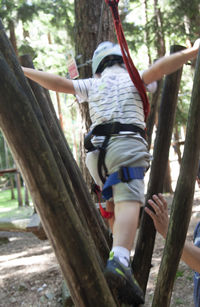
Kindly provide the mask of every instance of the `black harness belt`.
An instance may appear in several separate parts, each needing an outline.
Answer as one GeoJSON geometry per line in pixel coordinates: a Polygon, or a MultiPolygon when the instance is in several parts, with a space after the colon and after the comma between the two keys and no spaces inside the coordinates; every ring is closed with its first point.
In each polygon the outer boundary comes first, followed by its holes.
{"type": "Polygon", "coordinates": [[[113,134],[119,134],[120,131],[128,131],[138,133],[144,138],[145,138],[145,131],[141,128],[132,124],[122,124],[119,122],[112,122],[114,123],[101,124],[96,126],[92,131],[92,135],[101,136],[109,136],[113,134]]]}
{"type": "Polygon", "coordinates": [[[112,135],[118,134],[122,131],[128,131],[138,133],[144,138],[145,138],[145,131],[139,127],[132,124],[122,124],[119,122],[112,122],[114,123],[109,123],[97,125],[94,129],[87,134],[85,138],[84,143],[86,150],[91,151],[93,151],[97,149],[101,152],[99,153],[98,166],[98,170],[99,176],[103,183],[105,183],[107,175],[108,175],[107,169],[105,164],[105,160],[106,150],[109,140],[112,135]],[[96,147],[92,144],[91,140],[93,136],[105,136],[105,139],[101,147],[96,147]],[[102,167],[103,167],[105,174],[104,176],[102,173],[102,167]]]}

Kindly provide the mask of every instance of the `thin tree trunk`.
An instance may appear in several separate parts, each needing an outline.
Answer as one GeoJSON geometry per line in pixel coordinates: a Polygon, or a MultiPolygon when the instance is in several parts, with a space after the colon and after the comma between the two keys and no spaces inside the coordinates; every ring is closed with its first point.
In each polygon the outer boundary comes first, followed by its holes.
{"type": "MultiPolygon", "coordinates": [[[[158,2],[157,0],[154,0],[154,17],[155,37],[154,44],[157,51],[157,58],[159,58],[165,55],[166,50],[165,49],[165,42],[163,29],[162,14],[159,7],[158,2]]],[[[157,82],[157,88],[156,92],[152,95],[151,104],[151,108],[147,123],[147,135],[148,147],[150,150],[152,139],[152,134],[156,116],[158,109],[160,94],[162,86],[162,80],[161,80],[157,82]]],[[[145,6],[147,10],[147,5],[146,0],[145,1],[145,6]]]]}
{"type": "MultiPolygon", "coordinates": [[[[182,69],[167,76],[165,80],[161,103],[158,126],[154,149],[153,159],[151,169],[150,177],[146,199],[146,206],[148,206],[147,200],[151,198],[153,194],[156,194],[163,191],[164,178],[166,171],[173,127],[178,94],[181,79],[182,69]]],[[[133,267],[136,278],[145,292],[151,265],[151,261],[155,239],[155,229],[151,218],[144,212],[142,218],[133,263],[133,267]]],[[[171,53],[183,49],[181,46],[173,46],[171,49],[171,53]]]]}
{"type": "Polygon", "coordinates": [[[24,200],[25,206],[30,206],[29,197],[28,189],[24,181],[24,200]]]}
{"type": "Polygon", "coordinates": [[[147,135],[148,149],[152,148],[151,147],[152,141],[152,137],[153,129],[155,124],[157,111],[158,111],[158,107],[160,95],[161,90],[162,86],[162,80],[161,80],[157,82],[157,88],[156,92],[152,95],[150,111],[147,122],[147,135]]]}
{"type": "Polygon", "coordinates": [[[152,62],[150,48],[150,39],[149,26],[148,9],[148,1],[146,0],[144,0],[144,4],[145,16],[145,34],[144,32],[145,38],[145,43],[147,50],[148,57],[149,61],[149,64],[152,64],[152,62]]]}
{"type": "Polygon", "coordinates": [[[175,144],[174,145],[175,149],[174,149],[178,157],[178,160],[180,166],[181,164],[181,159],[182,161],[180,146],[179,142],[179,138],[178,127],[176,123],[174,130],[175,130],[174,133],[175,144]]]}
{"type": "Polygon", "coordinates": [[[72,126],[73,142],[73,152],[75,159],[78,165],[79,161],[78,149],[76,135],[76,130],[74,128],[75,117],[76,115],[75,116],[76,112],[75,109],[73,107],[73,105],[70,109],[70,113],[72,121],[72,126]]]}
{"type": "Polygon", "coordinates": [[[15,199],[14,188],[14,180],[12,174],[9,179],[10,180],[11,194],[11,200],[14,200],[15,199]]]}
{"type": "Polygon", "coordinates": [[[163,26],[162,15],[159,5],[158,0],[154,0],[154,10],[155,28],[155,33],[156,31],[155,40],[155,45],[157,49],[157,57],[159,58],[165,54],[166,52],[164,36],[163,26]]]}
{"type": "Polygon", "coordinates": [[[168,160],[166,172],[165,177],[164,183],[163,190],[164,193],[168,193],[172,194],[173,192],[172,185],[171,174],[170,161],[168,160]]]}
{"type": "Polygon", "coordinates": [[[15,52],[18,57],[17,38],[16,40],[15,28],[14,22],[12,19],[11,21],[10,19],[9,24],[10,40],[14,49],[15,52]]]}
{"type": "Polygon", "coordinates": [[[59,121],[60,119],[60,125],[63,131],[64,131],[63,122],[62,111],[61,110],[60,97],[58,92],[56,92],[56,96],[58,109],[59,121]]]}
{"type": "Polygon", "coordinates": [[[171,297],[176,273],[181,256],[186,236],[191,215],[195,183],[198,166],[200,149],[200,120],[199,122],[200,114],[199,102],[200,92],[200,51],[199,53],[196,68],[190,109],[189,113],[185,145],[184,150],[179,177],[172,205],[170,221],[166,242],[160,268],[159,272],[154,296],[152,306],[155,307],[159,306],[166,307],[170,306],[171,297]]]}
{"type": "MultiPolygon", "coordinates": [[[[71,190],[71,198],[74,199],[74,205],[78,214],[83,222],[85,217],[91,232],[100,254],[103,260],[106,261],[109,252],[107,243],[105,237],[105,235],[108,241],[109,239],[108,231],[106,231],[105,226],[99,218],[99,213],[98,215],[96,209],[92,201],[89,192],[86,186],[79,169],[75,161],[62,131],[59,123],[49,95],[48,96],[47,91],[43,91],[41,87],[34,82],[30,80],[31,86],[39,104],[45,120],[49,130],[45,132],[48,137],[51,147],[54,151],[54,155],[56,155],[56,160],[66,186],[68,190],[71,189],[69,183],[71,181],[73,187],[74,193],[71,190]],[[76,204],[75,194],[79,202],[79,207],[76,204]],[[47,105],[45,98],[48,97],[48,103],[47,105]],[[52,144],[52,140],[54,140],[54,144],[52,144]],[[70,161],[68,160],[70,155],[70,161]]],[[[20,58],[24,66],[34,67],[31,60],[29,56],[24,56],[20,58]]]]}
{"type": "MultiPolygon", "coordinates": [[[[99,265],[100,261],[99,253],[95,246],[88,228],[84,220],[80,220],[75,208],[76,199],[72,195],[69,183],[67,186],[64,182],[58,166],[56,152],[50,142],[43,117],[22,73],[20,67],[4,34],[2,25],[0,25],[0,68],[1,72],[0,77],[0,118],[1,128],[23,175],[41,218],[46,232],[55,252],[64,276],[68,283],[75,306],[83,307],[104,306],[116,306],[99,265]],[[8,60],[10,67],[5,60],[4,55],[8,60]]],[[[68,163],[73,163],[71,156],[67,151],[68,163]]]]}
{"type": "MultiPolygon", "coordinates": [[[[79,0],[75,0],[75,43],[75,47],[76,55],[81,55],[78,65],[80,78],[88,78],[92,76],[91,63],[92,56],[94,51],[99,43],[103,41],[116,41],[115,32],[111,14],[108,6],[104,4],[105,1],[84,0],[80,1],[79,0]]],[[[91,125],[91,121],[87,102],[78,104],[82,120],[82,126],[80,138],[80,167],[84,178],[88,186],[91,187],[93,181],[85,165],[85,161],[86,155],[84,147],[84,135],[88,132],[91,125]]]]}
{"type": "Polygon", "coordinates": [[[17,189],[18,201],[18,206],[21,207],[23,206],[22,192],[21,189],[21,180],[20,175],[18,172],[15,176],[16,185],[17,189]]]}

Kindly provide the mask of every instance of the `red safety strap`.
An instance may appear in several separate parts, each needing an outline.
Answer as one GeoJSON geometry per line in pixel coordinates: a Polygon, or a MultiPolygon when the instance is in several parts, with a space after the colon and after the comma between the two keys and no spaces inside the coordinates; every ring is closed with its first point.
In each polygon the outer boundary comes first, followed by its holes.
{"type": "Polygon", "coordinates": [[[114,212],[109,212],[104,209],[101,204],[101,199],[100,194],[101,196],[101,191],[99,187],[100,186],[95,185],[95,187],[94,191],[96,194],[98,198],[98,200],[100,212],[103,218],[110,219],[114,216],[114,212]]]}
{"type": "Polygon", "coordinates": [[[115,28],[116,29],[117,37],[121,50],[123,57],[124,62],[131,79],[138,91],[141,97],[143,103],[144,115],[145,123],[147,119],[150,109],[150,107],[147,95],[146,96],[146,91],[142,80],[133,62],[129,53],[128,47],[123,31],[120,19],[118,10],[118,6],[119,0],[105,0],[106,4],[108,4],[109,5],[113,16],[115,28]]]}

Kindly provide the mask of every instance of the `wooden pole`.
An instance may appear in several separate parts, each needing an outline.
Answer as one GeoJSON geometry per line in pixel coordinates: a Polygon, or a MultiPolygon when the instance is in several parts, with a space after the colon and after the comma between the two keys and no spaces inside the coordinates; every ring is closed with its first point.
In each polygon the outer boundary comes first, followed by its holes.
{"type": "Polygon", "coordinates": [[[56,91],[56,96],[57,102],[58,112],[60,124],[63,131],[64,131],[63,120],[61,106],[59,93],[57,92],[56,91]]]}
{"type": "Polygon", "coordinates": [[[193,201],[194,190],[199,160],[200,146],[200,100],[200,50],[199,52],[196,67],[191,102],[189,113],[184,152],[181,164],[181,168],[173,201],[172,206],[169,228],[163,255],[159,272],[154,296],[152,306],[155,307],[159,306],[166,307],[170,306],[170,302],[176,273],[181,256],[190,220],[193,201]]]}
{"type": "MultiPolygon", "coordinates": [[[[181,79],[182,69],[181,69],[176,72],[167,76],[164,83],[164,87],[162,95],[160,110],[157,133],[154,148],[153,158],[147,194],[146,197],[146,206],[148,206],[147,200],[151,198],[153,194],[156,194],[163,191],[164,179],[166,172],[167,165],[172,133],[178,94],[181,79]]],[[[134,258],[132,263],[135,276],[144,291],[145,291],[151,266],[151,261],[154,245],[156,232],[151,218],[144,212],[142,218],[134,258]]],[[[184,49],[180,46],[172,46],[171,53],[184,49]]]]}
{"type": "Polygon", "coordinates": [[[84,306],[116,306],[99,265],[99,255],[87,227],[82,223],[75,209],[71,192],[66,187],[54,156],[54,152],[51,148],[45,136],[45,125],[38,109],[34,107],[37,103],[24,78],[18,63],[16,59],[13,55],[13,51],[6,39],[6,37],[3,33],[3,27],[0,23],[0,68],[1,72],[0,77],[0,125],[15,159],[22,173],[34,201],[37,205],[37,210],[42,220],[46,232],[54,250],[61,267],[64,277],[67,282],[75,305],[80,307],[84,306]],[[4,57],[4,50],[8,57],[8,61],[11,65],[11,69],[4,57]],[[6,45],[1,45],[3,41],[6,45]]]}
{"type": "Polygon", "coordinates": [[[157,114],[160,95],[161,90],[162,86],[162,80],[159,80],[157,83],[157,88],[156,92],[152,95],[151,105],[150,107],[150,111],[147,122],[147,136],[148,148],[150,151],[152,141],[152,137],[153,129],[156,119],[156,114],[157,114]]]}
{"type": "MultiPolygon", "coordinates": [[[[64,181],[66,185],[70,190],[69,183],[71,181],[73,189],[71,194],[76,196],[78,200],[77,212],[82,220],[86,220],[92,236],[99,252],[105,264],[106,259],[108,258],[109,248],[107,242],[109,240],[109,236],[108,231],[105,227],[105,225],[102,220],[97,211],[82,175],[72,154],[63,132],[60,125],[57,117],[51,100],[46,90],[45,90],[40,86],[36,83],[30,80],[29,82],[37,100],[39,105],[50,134],[50,139],[53,140],[53,144],[51,144],[51,148],[55,146],[59,154],[57,155],[56,160],[64,181]]],[[[33,68],[33,64],[30,56],[22,56],[20,59],[22,64],[28,67],[33,68]]],[[[73,204],[76,204],[75,199],[73,204]]]]}

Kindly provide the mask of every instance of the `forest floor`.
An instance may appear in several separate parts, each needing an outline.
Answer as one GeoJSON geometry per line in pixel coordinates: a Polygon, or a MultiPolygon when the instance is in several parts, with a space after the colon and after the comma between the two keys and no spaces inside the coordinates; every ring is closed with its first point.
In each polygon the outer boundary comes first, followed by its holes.
{"type": "MultiPolygon", "coordinates": [[[[1,245],[0,248],[0,307],[35,307],[48,306],[57,307],[62,306],[62,275],[53,251],[48,241],[42,241],[30,233],[0,232],[1,245]]],[[[182,262],[180,262],[174,287],[171,303],[170,307],[184,306],[193,307],[193,272],[182,262]]],[[[164,241],[161,236],[157,233],[154,252],[152,260],[152,267],[148,283],[145,307],[150,307],[154,291],[156,279],[163,250],[164,245],[164,241]]],[[[193,232],[196,225],[200,218],[200,193],[196,191],[195,195],[192,215],[188,232],[188,239],[192,241],[193,232]]],[[[168,194],[167,198],[170,204],[172,200],[172,196],[168,194]]]]}

